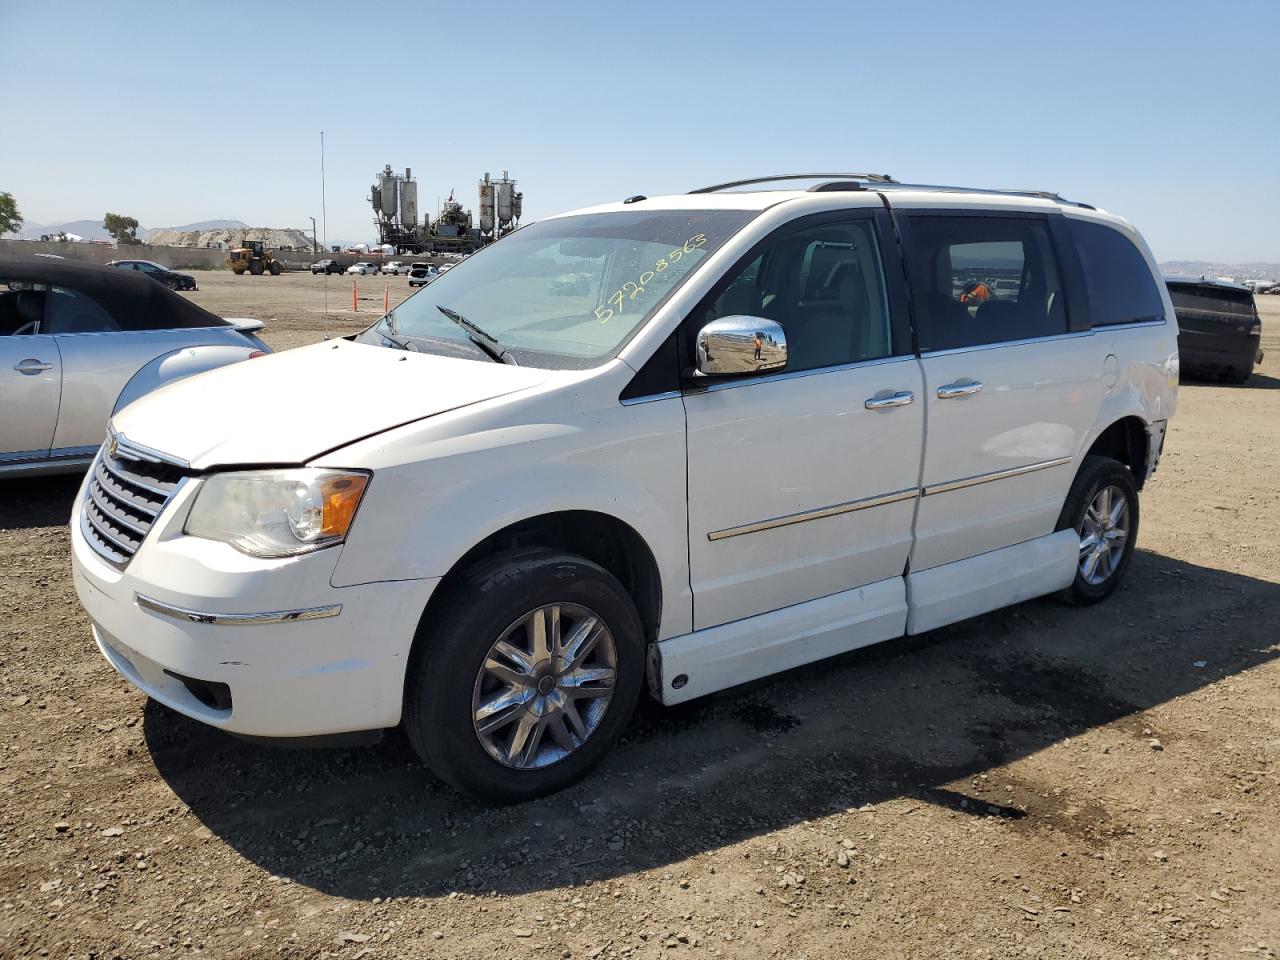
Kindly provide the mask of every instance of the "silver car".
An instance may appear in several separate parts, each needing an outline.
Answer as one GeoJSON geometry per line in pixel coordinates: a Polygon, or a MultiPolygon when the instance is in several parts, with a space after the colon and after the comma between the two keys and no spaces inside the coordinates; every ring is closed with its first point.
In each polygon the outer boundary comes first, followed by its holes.
{"type": "Polygon", "coordinates": [[[0,476],[72,472],[86,468],[103,441],[109,416],[143,394],[171,381],[271,351],[254,333],[263,325],[257,320],[219,318],[143,274],[59,260],[2,257],[0,269],[0,476]]]}

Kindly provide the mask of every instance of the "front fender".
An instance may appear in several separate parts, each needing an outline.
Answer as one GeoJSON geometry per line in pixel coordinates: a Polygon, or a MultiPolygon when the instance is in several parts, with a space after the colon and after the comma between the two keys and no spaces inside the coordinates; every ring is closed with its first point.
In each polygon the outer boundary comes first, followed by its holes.
{"type": "Polygon", "coordinates": [[[135,372],[118,396],[112,411],[112,416],[134,401],[162,386],[190,376],[246,359],[256,351],[254,347],[246,345],[198,345],[178,349],[155,358],[135,372]]]}
{"type": "MultiPolygon", "coordinates": [[[[434,440],[406,438],[395,446],[403,458],[399,464],[382,466],[338,450],[315,465],[359,464],[373,466],[373,478],[334,574],[334,585],[442,576],[478,542],[510,525],[542,515],[566,511],[587,511],[607,515],[631,527],[646,544],[658,565],[664,600],[661,634],[665,636],[691,629],[688,575],[683,408],[679,399],[617,408],[588,416],[589,424],[531,423],[505,426],[434,440]]],[[[407,427],[403,434],[432,427],[407,427]]]]}

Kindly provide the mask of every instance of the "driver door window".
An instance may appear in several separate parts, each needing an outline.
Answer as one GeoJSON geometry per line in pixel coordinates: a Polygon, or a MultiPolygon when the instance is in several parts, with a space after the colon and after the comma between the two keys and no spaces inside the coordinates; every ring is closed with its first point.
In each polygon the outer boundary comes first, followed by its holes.
{"type": "Polygon", "coordinates": [[[773,320],[782,325],[788,344],[787,372],[811,370],[882,358],[892,354],[890,316],[874,223],[870,218],[785,231],[773,237],[759,254],[721,282],[719,291],[693,318],[691,335],[711,320],[734,315],[758,316],[773,320]]]}
{"type": "Polygon", "coordinates": [[[112,317],[98,304],[81,293],[67,288],[51,286],[47,295],[44,321],[41,328],[42,332],[52,334],[90,333],[116,331],[120,329],[112,317]]]}

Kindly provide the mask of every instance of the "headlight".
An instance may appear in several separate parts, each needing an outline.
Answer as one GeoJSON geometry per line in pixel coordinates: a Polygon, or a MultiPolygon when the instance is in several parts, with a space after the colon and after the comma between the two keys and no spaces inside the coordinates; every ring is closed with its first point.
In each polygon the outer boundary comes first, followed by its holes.
{"type": "Polygon", "coordinates": [[[311,551],[344,541],[370,477],[367,473],[310,468],[252,471],[214,474],[203,481],[184,528],[185,534],[226,542],[243,552],[258,557],[286,557],[311,551]]]}

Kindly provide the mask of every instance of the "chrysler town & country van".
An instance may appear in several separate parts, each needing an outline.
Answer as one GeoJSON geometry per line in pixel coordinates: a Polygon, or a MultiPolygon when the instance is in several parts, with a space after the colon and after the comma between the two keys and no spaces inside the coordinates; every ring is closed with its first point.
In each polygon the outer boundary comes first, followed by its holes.
{"type": "Polygon", "coordinates": [[[669,197],[637,197],[544,220],[504,237],[417,293],[362,333],[227,367],[163,388],[118,413],[81,491],[72,525],[75,583],[102,653],[130,682],[172,709],[237,735],[275,739],[371,739],[398,724],[434,772],[475,797],[508,802],[547,793],[580,778],[623,731],[643,689],[670,705],[822,658],[1055,592],[1081,605],[1108,597],[1126,573],[1138,531],[1140,489],[1156,468],[1176,399],[1178,357],[1173,309],[1146,243],[1124,220],[1051,194],[910,186],[879,175],[834,174],[740,182],[669,197]]]}

